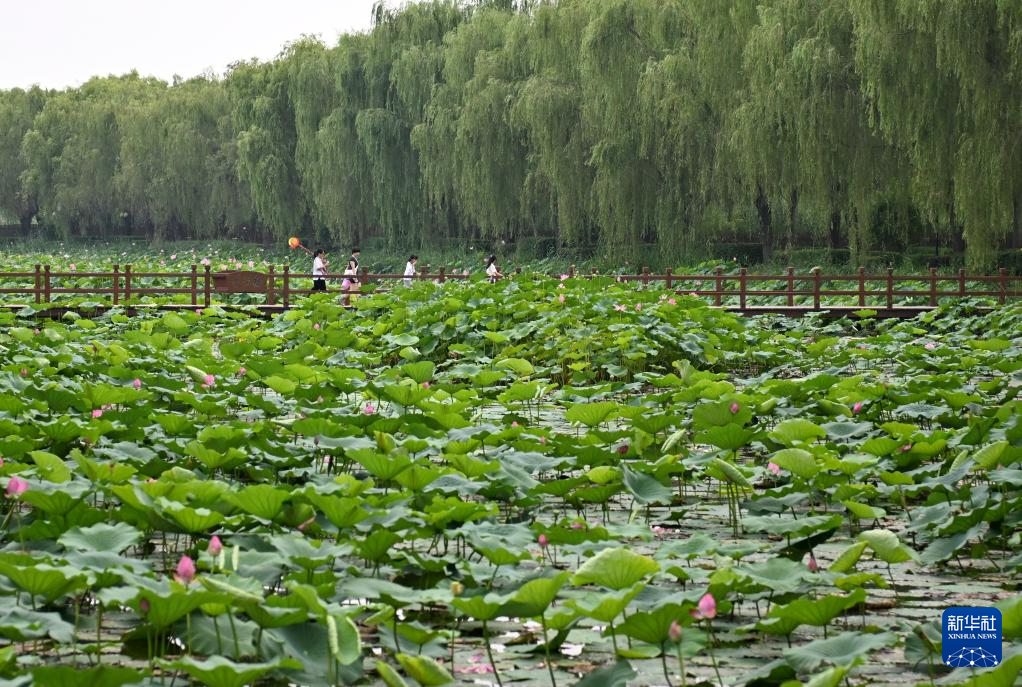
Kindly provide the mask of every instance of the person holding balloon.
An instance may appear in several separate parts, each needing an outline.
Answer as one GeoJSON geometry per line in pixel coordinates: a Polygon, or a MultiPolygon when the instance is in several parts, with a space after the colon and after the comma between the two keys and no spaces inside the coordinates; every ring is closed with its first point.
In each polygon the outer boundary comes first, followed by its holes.
{"type": "Polygon", "coordinates": [[[322,248],[313,251],[303,245],[298,237],[291,237],[288,242],[289,247],[293,250],[299,248],[313,257],[313,262],[312,273],[314,277],[312,291],[326,291],[326,282],[325,277],[328,273],[328,263],[325,252],[322,248]]]}

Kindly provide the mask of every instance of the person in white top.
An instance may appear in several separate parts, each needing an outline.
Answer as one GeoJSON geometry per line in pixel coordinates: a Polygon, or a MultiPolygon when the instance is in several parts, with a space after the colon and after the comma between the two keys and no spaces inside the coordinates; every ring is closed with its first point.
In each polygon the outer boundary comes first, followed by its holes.
{"type": "Polygon", "coordinates": [[[313,255],[313,268],[312,273],[314,277],[313,286],[313,291],[326,291],[326,285],[325,276],[327,273],[328,262],[325,258],[325,252],[321,249],[317,249],[313,255]]]}
{"type": "Polygon", "coordinates": [[[411,287],[414,278],[416,274],[416,267],[418,256],[413,254],[410,257],[405,267],[404,274],[405,279],[403,280],[406,287],[411,287]]]}
{"type": "Polygon", "coordinates": [[[495,283],[499,279],[504,278],[496,264],[496,258],[493,254],[486,258],[486,273],[491,283],[495,283]]]}

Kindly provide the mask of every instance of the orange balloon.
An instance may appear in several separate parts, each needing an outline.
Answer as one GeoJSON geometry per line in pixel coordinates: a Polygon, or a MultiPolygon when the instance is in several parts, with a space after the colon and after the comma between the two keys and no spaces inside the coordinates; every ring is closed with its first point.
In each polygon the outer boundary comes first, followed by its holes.
{"type": "Polygon", "coordinates": [[[296,248],[301,245],[300,240],[296,237],[291,237],[288,242],[289,245],[292,250],[296,248]]]}

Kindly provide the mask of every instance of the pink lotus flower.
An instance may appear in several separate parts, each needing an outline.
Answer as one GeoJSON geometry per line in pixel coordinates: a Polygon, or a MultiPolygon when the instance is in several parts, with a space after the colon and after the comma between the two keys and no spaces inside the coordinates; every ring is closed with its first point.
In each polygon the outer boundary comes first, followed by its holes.
{"type": "Polygon", "coordinates": [[[902,445],[899,449],[900,452],[904,453],[909,452],[912,448],[912,444],[910,443],[908,444],[902,445]]]}
{"type": "Polygon", "coordinates": [[[539,442],[541,445],[545,445],[547,442],[547,440],[545,436],[540,436],[539,438],[539,442]]]}
{"type": "Polygon", "coordinates": [[[562,283],[560,284],[558,284],[557,288],[560,289],[564,289],[565,287],[566,286],[562,283]]]}
{"type": "Polygon", "coordinates": [[[313,328],[316,330],[320,330],[321,328],[321,327],[320,323],[314,323],[313,328]]]}
{"type": "Polygon", "coordinates": [[[367,403],[363,409],[363,414],[367,415],[371,415],[376,413],[376,409],[372,403],[367,403]]]}
{"type": "Polygon", "coordinates": [[[70,265],[69,263],[69,270],[72,271],[76,271],[77,268],[75,263],[71,263],[70,265]]]}
{"type": "Polygon", "coordinates": [[[682,628],[680,624],[676,620],[671,623],[668,634],[670,641],[676,644],[680,643],[682,638],[682,628]]]}
{"type": "Polygon", "coordinates": [[[22,494],[29,489],[29,483],[25,480],[17,476],[12,476],[9,480],[6,487],[6,495],[11,498],[18,498],[22,494]]]}
{"type": "Polygon", "coordinates": [[[863,403],[861,402],[856,402],[852,407],[852,412],[857,415],[858,414],[862,411],[863,407],[863,403]]]}
{"type": "Polygon", "coordinates": [[[707,593],[702,597],[698,603],[698,615],[693,616],[699,619],[711,619],[715,618],[717,612],[717,608],[715,600],[712,594],[707,593]]]}
{"type": "Polygon", "coordinates": [[[249,260],[248,262],[248,266],[249,268],[253,268],[255,267],[255,263],[254,260],[249,260]]]}
{"type": "Polygon", "coordinates": [[[549,540],[545,534],[540,534],[537,540],[539,545],[541,549],[546,549],[549,544],[549,540]]]}
{"type": "Polygon", "coordinates": [[[937,346],[935,343],[931,342],[927,342],[924,347],[927,350],[934,350],[937,346]]]}
{"type": "Polygon", "coordinates": [[[569,278],[569,275],[567,274],[561,274],[560,276],[560,280],[563,281],[569,278]]]}
{"type": "Polygon", "coordinates": [[[651,527],[651,531],[657,540],[661,540],[665,537],[666,533],[666,529],[660,526],[655,525],[651,527]]]}
{"type": "Polygon", "coordinates": [[[622,444],[616,448],[617,452],[621,455],[624,455],[628,453],[629,449],[629,445],[627,444],[622,444]]]}
{"type": "Polygon", "coordinates": [[[558,300],[560,303],[564,303],[565,301],[565,297],[562,293],[562,295],[559,295],[558,300]]]}
{"type": "Polygon", "coordinates": [[[810,572],[817,572],[820,568],[820,567],[813,554],[810,552],[808,561],[807,562],[807,567],[810,572]]]}
{"type": "Polygon", "coordinates": [[[213,535],[209,542],[208,549],[208,553],[212,556],[218,556],[222,550],[223,547],[220,539],[217,535],[213,535]]]}
{"type": "Polygon", "coordinates": [[[298,525],[297,530],[304,532],[308,527],[310,525],[314,522],[315,516],[310,517],[310,518],[298,525]]]}
{"type": "Polygon", "coordinates": [[[141,382],[140,378],[135,378],[132,383],[132,385],[136,390],[140,390],[142,386],[142,382],[141,382]]]}
{"type": "Polygon", "coordinates": [[[203,258],[200,262],[200,264],[204,266],[208,266],[211,265],[211,261],[207,258],[203,258]]]}
{"type": "Polygon", "coordinates": [[[40,334],[40,329],[36,328],[35,328],[33,333],[36,337],[37,336],[40,334]]]}
{"type": "Polygon", "coordinates": [[[103,410],[98,408],[97,409],[93,409],[91,414],[93,418],[100,418],[103,414],[103,410]]]}
{"type": "Polygon", "coordinates": [[[672,298],[669,298],[667,302],[671,305],[676,305],[676,299],[672,298]]]}
{"type": "Polygon", "coordinates": [[[28,370],[25,368],[21,368],[20,372],[20,376],[23,377],[27,377],[28,375],[28,370]]]}
{"type": "Polygon", "coordinates": [[[571,524],[571,529],[576,530],[581,530],[585,528],[585,523],[581,521],[576,521],[571,524]]]}
{"type": "Polygon", "coordinates": [[[237,372],[236,374],[240,377],[245,375],[247,371],[245,367],[240,367],[237,372]]]}
{"type": "Polygon", "coordinates": [[[204,384],[206,387],[210,387],[214,386],[215,382],[215,376],[211,374],[206,374],[204,377],[204,384]]]}
{"type": "Polygon", "coordinates": [[[139,606],[140,612],[144,615],[148,614],[150,610],[150,602],[146,599],[140,599],[139,606]]]}
{"type": "Polygon", "coordinates": [[[730,411],[732,414],[736,414],[739,412],[740,408],[739,404],[737,402],[733,402],[730,406],[730,411]]]}
{"type": "Polygon", "coordinates": [[[767,469],[776,476],[780,474],[781,468],[776,464],[770,461],[767,465],[767,469]]]}
{"type": "Polygon", "coordinates": [[[189,556],[186,555],[181,557],[176,568],[176,575],[175,579],[179,582],[186,585],[190,584],[194,578],[196,573],[195,565],[193,561],[189,556]]]}
{"type": "Polygon", "coordinates": [[[427,389],[429,389],[431,387],[431,383],[427,380],[422,383],[422,388],[427,389]]]}
{"type": "Polygon", "coordinates": [[[627,307],[625,305],[621,304],[617,304],[613,306],[615,311],[623,312],[627,311],[627,307]]]}
{"type": "Polygon", "coordinates": [[[4,464],[4,460],[1,456],[0,458],[0,466],[1,468],[4,464]]]}
{"type": "Polygon", "coordinates": [[[170,260],[176,260],[177,258],[177,254],[173,254],[170,256],[170,260]]]}
{"type": "Polygon", "coordinates": [[[642,308],[641,304],[637,303],[635,305],[635,309],[637,312],[641,312],[642,308]]]}

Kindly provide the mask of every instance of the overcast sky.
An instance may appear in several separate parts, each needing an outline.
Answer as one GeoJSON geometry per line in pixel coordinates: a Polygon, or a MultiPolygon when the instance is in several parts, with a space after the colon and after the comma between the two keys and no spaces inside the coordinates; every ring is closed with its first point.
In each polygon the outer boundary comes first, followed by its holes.
{"type": "Polygon", "coordinates": [[[96,75],[121,74],[134,70],[169,81],[175,74],[188,78],[210,70],[221,75],[229,63],[254,57],[267,60],[277,56],[284,44],[307,34],[317,34],[332,46],[340,33],[368,30],[373,0],[102,0],[0,0],[0,88],[25,87],[37,84],[50,89],[77,86],[96,75]]]}

